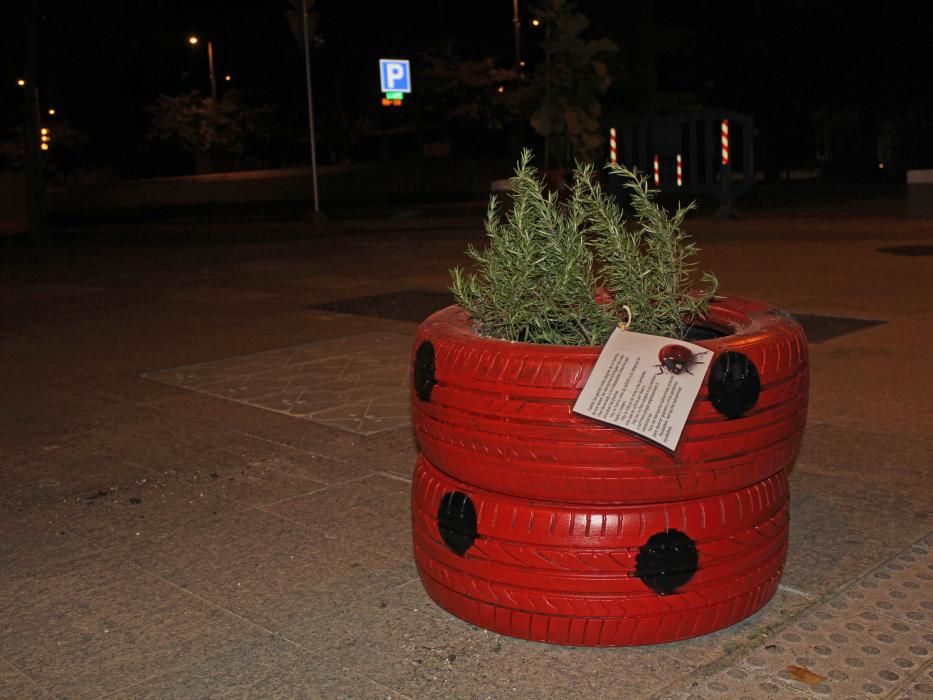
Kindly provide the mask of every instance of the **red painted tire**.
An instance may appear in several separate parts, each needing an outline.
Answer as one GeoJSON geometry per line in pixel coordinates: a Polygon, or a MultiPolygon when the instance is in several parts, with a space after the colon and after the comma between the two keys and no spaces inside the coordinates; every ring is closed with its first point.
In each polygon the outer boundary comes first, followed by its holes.
{"type": "Polygon", "coordinates": [[[788,500],[786,472],[780,471],[760,483],[723,495],[651,505],[587,506],[536,503],[481,490],[447,476],[420,457],[413,482],[412,516],[415,558],[422,582],[431,597],[444,609],[472,623],[500,633],[536,641],[573,645],[614,646],[668,642],[704,634],[733,624],[761,608],[775,592],[787,556],[788,500]]]}
{"type": "Polygon", "coordinates": [[[564,503],[617,504],[670,502],[728,493],[762,481],[791,466],[800,447],[806,416],[809,377],[806,339],[799,325],[785,313],[760,302],[729,298],[713,303],[704,325],[728,335],[696,343],[710,349],[711,367],[674,456],[626,432],[571,413],[572,407],[596,361],[601,348],[553,346],[515,343],[480,337],[473,332],[466,314],[456,305],[437,312],[420,325],[413,351],[413,412],[416,435],[423,454],[443,472],[471,486],[513,496],[564,503]]]}

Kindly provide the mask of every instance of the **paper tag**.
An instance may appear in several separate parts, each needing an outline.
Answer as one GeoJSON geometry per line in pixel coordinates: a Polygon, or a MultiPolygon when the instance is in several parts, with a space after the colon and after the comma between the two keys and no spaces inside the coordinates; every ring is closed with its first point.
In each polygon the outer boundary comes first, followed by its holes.
{"type": "Polygon", "coordinates": [[[675,450],[710,363],[712,352],[700,346],[679,340],[621,330],[617,328],[609,338],[573,408],[574,412],[633,432],[670,450],[675,450]]]}

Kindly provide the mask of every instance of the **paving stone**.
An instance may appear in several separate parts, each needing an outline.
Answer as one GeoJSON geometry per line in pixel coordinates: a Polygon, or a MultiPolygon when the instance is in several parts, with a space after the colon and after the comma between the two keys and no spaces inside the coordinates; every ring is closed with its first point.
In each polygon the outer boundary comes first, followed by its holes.
{"type": "Polygon", "coordinates": [[[208,519],[177,530],[166,537],[140,547],[133,554],[135,561],[161,577],[268,629],[279,632],[311,624],[318,618],[382,590],[411,580],[415,575],[410,558],[380,551],[353,537],[340,539],[323,532],[284,520],[270,513],[250,509],[208,519]]]}
{"type": "Polygon", "coordinates": [[[47,692],[6,661],[0,659],[0,700],[28,700],[52,698],[47,692]]]}
{"type": "MultiPolygon", "coordinates": [[[[358,446],[365,437],[358,434],[328,427],[312,421],[298,420],[287,414],[261,410],[249,405],[222,400],[212,396],[184,390],[182,394],[152,402],[153,407],[166,414],[199,417],[210,417],[202,421],[214,431],[219,431],[229,440],[231,435],[242,435],[251,436],[265,442],[298,449],[308,453],[348,463],[352,462],[358,446]]],[[[223,446],[207,454],[201,453],[205,458],[223,453],[223,446]]]]}
{"type": "Polygon", "coordinates": [[[101,501],[133,490],[150,479],[152,474],[139,466],[105,453],[96,452],[89,455],[77,455],[69,450],[59,450],[51,454],[34,475],[35,480],[12,487],[0,494],[0,501],[9,512],[27,513],[45,509],[49,512],[66,513],[71,516],[82,514],[88,506],[92,506],[101,501]]]}
{"type": "Polygon", "coordinates": [[[372,469],[355,461],[351,462],[329,458],[306,450],[285,445],[266,443],[261,455],[257,455],[247,463],[248,467],[259,469],[271,469],[293,478],[328,485],[335,485],[357,480],[372,474],[372,469]]]}
{"type": "Polygon", "coordinates": [[[409,424],[408,365],[412,342],[409,336],[381,333],[368,333],[341,338],[146,374],[147,378],[305,419],[362,434],[370,434],[403,426],[409,424]]]}
{"type": "Polygon", "coordinates": [[[572,648],[526,642],[481,630],[452,617],[442,619],[414,611],[402,600],[390,602],[380,599],[370,604],[354,605],[323,624],[295,631],[291,638],[358,673],[413,697],[521,698],[544,697],[602,697],[610,689],[625,697],[645,697],[676,678],[686,678],[695,668],[652,648],[604,649],[572,648]]]}
{"type": "Polygon", "coordinates": [[[275,460],[261,458],[255,461],[247,461],[238,457],[231,459],[213,457],[196,465],[186,473],[185,480],[201,492],[217,496],[222,499],[235,501],[245,506],[261,506],[327,488],[326,482],[300,477],[274,467],[275,460]]]}
{"type": "Polygon", "coordinates": [[[4,580],[12,581],[33,576],[46,571],[59,571],[61,567],[82,559],[99,551],[100,547],[80,536],[69,523],[57,520],[44,513],[37,513],[15,519],[6,512],[0,519],[0,532],[4,533],[0,541],[0,567],[4,580]]]}
{"type": "Polygon", "coordinates": [[[353,453],[353,458],[356,464],[367,467],[373,471],[393,474],[401,477],[410,482],[412,478],[418,453],[416,441],[413,429],[389,431],[370,436],[358,442],[353,453]]]}
{"type": "Polygon", "coordinates": [[[932,505],[927,491],[914,489],[905,493],[879,489],[864,481],[848,480],[844,489],[839,488],[839,477],[799,471],[791,476],[791,512],[790,547],[783,581],[786,585],[812,595],[819,595],[860,576],[928,531],[932,520],[926,516],[932,505]]]}
{"type": "Polygon", "coordinates": [[[188,664],[193,656],[219,650],[255,635],[255,630],[238,619],[195,598],[116,555],[103,553],[86,558],[81,565],[57,576],[0,582],[0,647],[6,660],[54,695],[62,694],[77,698],[95,697],[133,683],[143,668],[164,671],[188,664]]]}
{"type": "Polygon", "coordinates": [[[933,472],[933,441],[899,437],[893,447],[890,434],[827,424],[813,424],[807,426],[800,455],[795,470],[838,478],[896,494],[914,491],[924,495],[923,486],[933,472]]]}
{"type": "Polygon", "coordinates": [[[401,478],[377,474],[360,480],[338,485],[303,496],[299,496],[268,506],[266,510],[290,521],[300,523],[351,546],[353,542],[362,542],[368,547],[393,557],[410,557],[412,549],[410,529],[411,525],[410,504],[411,484],[401,478]]]}
{"type": "Polygon", "coordinates": [[[331,662],[282,640],[270,637],[248,641],[213,655],[202,656],[193,665],[148,680],[129,688],[123,689],[117,694],[122,698],[162,700],[221,697],[270,698],[326,698],[354,700],[393,700],[404,696],[348,670],[340,664],[331,662]]]}
{"type": "Polygon", "coordinates": [[[73,506],[75,510],[61,513],[58,522],[67,523],[80,536],[102,548],[126,553],[134,550],[143,542],[159,539],[185,524],[198,521],[211,514],[244,507],[240,502],[225,499],[214,490],[203,489],[173,474],[161,475],[148,474],[133,484],[98,492],[73,506]]]}

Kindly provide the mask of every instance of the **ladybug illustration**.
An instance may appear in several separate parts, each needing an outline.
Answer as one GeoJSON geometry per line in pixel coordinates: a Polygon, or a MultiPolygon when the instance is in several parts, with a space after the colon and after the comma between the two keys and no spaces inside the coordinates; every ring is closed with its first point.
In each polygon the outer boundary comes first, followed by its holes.
{"type": "Polygon", "coordinates": [[[699,353],[694,353],[688,348],[684,346],[675,344],[670,344],[663,347],[659,353],[659,374],[663,374],[665,370],[673,374],[679,375],[684,372],[691,374],[690,370],[690,366],[703,363],[696,359],[698,356],[707,354],[706,351],[699,353]]]}

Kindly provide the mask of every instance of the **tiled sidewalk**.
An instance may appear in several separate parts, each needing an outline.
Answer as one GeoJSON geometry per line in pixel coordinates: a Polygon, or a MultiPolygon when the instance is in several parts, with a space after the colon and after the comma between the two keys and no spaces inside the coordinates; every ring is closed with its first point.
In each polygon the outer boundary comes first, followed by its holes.
{"type": "Polygon", "coordinates": [[[376,300],[409,300],[406,290],[446,290],[449,267],[463,264],[465,243],[480,241],[481,220],[462,236],[387,230],[347,231],[282,242],[81,246],[13,251],[0,322],[0,383],[4,388],[0,425],[0,699],[63,698],[525,698],[666,700],[670,698],[933,698],[931,596],[933,507],[929,386],[933,386],[933,364],[917,361],[916,351],[933,343],[929,260],[877,253],[881,245],[933,242],[933,224],[888,217],[699,221],[690,226],[704,249],[704,268],[719,270],[729,294],[765,299],[800,314],[884,320],[878,325],[812,345],[809,423],[792,481],[790,547],[781,587],[764,609],[728,629],[676,643],[634,648],[557,647],[500,636],[453,618],[429,599],[416,574],[411,551],[410,479],[417,452],[408,417],[408,372],[415,323],[376,313],[376,300]],[[367,308],[329,308],[347,298],[367,308]]]}
{"type": "Polygon", "coordinates": [[[899,700],[933,698],[933,539],[930,535],[796,619],[744,659],[670,696],[679,700],[699,698],[785,698],[789,697],[892,698],[899,700]]]}

